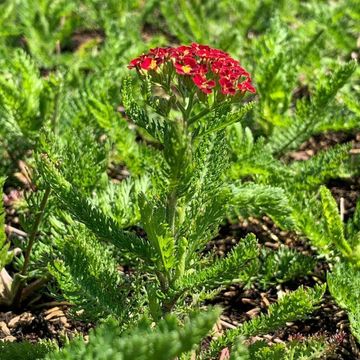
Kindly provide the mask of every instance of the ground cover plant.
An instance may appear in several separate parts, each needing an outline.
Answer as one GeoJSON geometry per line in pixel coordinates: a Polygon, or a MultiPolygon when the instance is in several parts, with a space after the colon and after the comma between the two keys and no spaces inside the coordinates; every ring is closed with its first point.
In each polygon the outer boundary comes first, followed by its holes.
{"type": "Polygon", "coordinates": [[[355,1],[209,1],[185,0],[177,1],[19,0],[0,3],[0,51],[0,182],[3,192],[0,214],[0,359],[355,359],[360,357],[360,220],[359,175],[360,123],[358,67],[360,5],[355,1]]]}

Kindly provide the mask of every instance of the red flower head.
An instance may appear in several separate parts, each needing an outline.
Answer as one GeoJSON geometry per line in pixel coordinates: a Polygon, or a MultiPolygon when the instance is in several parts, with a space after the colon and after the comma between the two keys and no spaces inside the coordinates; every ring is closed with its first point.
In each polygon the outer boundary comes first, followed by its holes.
{"type": "Polygon", "coordinates": [[[140,71],[149,72],[150,77],[153,70],[160,74],[162,70],[162,64],[170,64],[170,67],[180,76],[188,76],[192,78],[193,82],[198,89],[205,94],[209,94],[215,91],[219,91],[225,96],[229,95],[232,96],[238,93],[242,94],[246,92],[256,93],[251,81],[250,74],[242,67],[238,61],[232,58],[226,53],[220,50],[207,46],[194,43],[189,46],[184,45],[174,48],[159,48],[151,49],[148,54],[143,55],[131,61],[128,67],[131,69],[135,68],[140,71]]]}

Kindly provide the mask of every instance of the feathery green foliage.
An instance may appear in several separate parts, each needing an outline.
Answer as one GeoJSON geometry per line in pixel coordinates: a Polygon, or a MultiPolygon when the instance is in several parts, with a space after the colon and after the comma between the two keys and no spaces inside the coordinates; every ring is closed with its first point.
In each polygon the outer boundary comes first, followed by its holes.
{"type": "Polygon", "coordinates": [[[360,271],[358,267],[349,263],[344,262],[335,265],[333,270],[328,275],[327,280],[330,292],[335,299],[339,306],[347,310],[350,322],[351,330],[354,336],[360,341],[360,313],[358,300],[360,295],[359,291],[360,287],[360,271]]]}
{"type": "Polygon", "coordinates": [[[55,240],[59,247],[64,257],[64,261],[56,260],[50,267],[51,272],[58,282],[66,299],[77,306],[73,311],[80,311],[84,312],[84,316],[93,319],[99,319],[111,315],[115,316],[123,321],[127,320],[133,304],[137,301],[136,284],[136,279],[122,274],[118,271],[118,266],[115,261],[113,253],[97,240],[92,234],[79,224],[69,224],[67,227],[67,234],[60,233],[55,240]],[[136,295],[130,295],[134,290],[136,295]]]}
{"type": "MultiPolygon", "coordinates": [[[[7,242],[5,231],[5,212],[1,202],[0,211],[0,272],[4,267],[4,266],[10,263],[13,257],[13,253],[9,250],[10,243],[7,242]]],[[[2,190],[5,180],[4,178],[0,178],[0,187],[2,190]]]]}
{"type": "Polygon", "coordinates": [[[329,239],[336,247],[341,253],[345,257],[351,257],[352,251],[350,246],[345,239],[344,230],[342,222],[337,206],[336,202],[331,193],[326,187],[321,187],[320,190],[323,214],[326,222],[327,234],[326,234],[329,238],[329,239]]]}
{"type": "Polygon", "coordinates": [[[312,257],[302,254],[297,251],[284,246],[282,246],[277,250],[271,251],[263,249],[261,253],[261,266],[257,278],[261,287],[266,288],[272,284],[282,283],[308,274],[312,272],[316,264],[316,260],[312,257]]]}
{"type": "Polygon", "coordinates": [[[199,288],[210,289],[236,282],[240,282],[244,284],[248,283],[255,275],[259,267],[257,242],[254,235],[249,235],[244,239],[223,259],[216,260],[213,264],[204,266],[202,269],[198,269],[195,273],[186,274],[179,282],[178,287],[186,289],[191,292],[199,288]]]}
{"type": "Polygon", "coordinates": [[[292,223],[290,206],[285,191],[281,188],[268,185],[254,184],[252,183],[248,184],[241,184],[232,186],[232,195],[230,202],[232,206],[231,211],[245,219],[250,216],[258,217],[265,214],[271,217],[276,221],[286,224],[287,223],[292,223]]]}
{"type": "Polygon", "coordinates": [[[315,126],[320,123],[326,112],[328,106],[334,98],[337,93],[345,84],[356,69],[356,65],[353,61],[344,65],[338,66],[330,77],[320,80],[309,104],[304,101],[298,101],[296,108],[296,115],[290,119],[291,125],[284,128],[278,127],[274,130],[272,135],[269,139],[273,150],[276,153],[281,153],[287,150],[295,148],[311,136],[315,131],[315,126]]]}
{"type": "Polygon", "coordinates": [[[36,343],[24,342],[17,343],[5,341],[6,342],[0,342],[0,347],[1,359],[4,360],[20,359],[29,360],[35,360],[44,359],[48,353],[58,350],[56,342],[48,340],[42,340],[36,343]]]}
{"type": "Polygon", "coordinates": [[[309,289],[300,288],[283,296],[278,302],[270,306],[266,315],[263,314],[249,321],[242,324],[239,328],[229,330],[221,337],[211,342],[210,349],[211,354],[215,354],[222,348],[233,344],[239,336],[249,337],[251,336],[263,334],[274,331],[279,328],[285,325],[286,322],[298,320],[306,318],[318,306],[325,291],[325,286],[317,286],[313,289],[309,288],[309,289]]]}
{"type": "Polygon", "coordinates": [[[335,299],[339,306],[346,310],[349,316],[351,331],[356,338],[360,341],[360,312],[358,304],[359,294],[360,273],[359,258],[360,241],[359,232],[359,202],[358,200],[355,213],[352,219],[349,220],[346,227],[338,213],[335,201],[332,197],[330,193],[326,188],[322,188],[322,198],[324,210],[324,215],[327,220],[327,225],[328,235],[335,244],[339,252],[343,256],[334,265],[332,270],[327,276],[327,280],[330,292],[335,299]]]}
{"type": "MultiPolygon", "coordinates": [[[[72,302],[74,311],[84,310],[83,316],[99,322],[110,314],[122,323],[106,325],[86,343],[79,339],[57,354],[58,358],[95,358],[99,352],[105,358],[140,357],[189,359],[191,346],[199,343],[211,327],[210,320],[199,335],[183,340],[181,326],[170,329],[175,320],[160,320],[172,312],[182,317],[194,306],[198,307],[225,286],[235,282],[242,287],[256,285],[263,289],[290,280],[294,281],[313,270],[318,260],[283,246],[276,251],[264,251],[252,235],[246,236],[223,258],[204,252],[205,245],[217,236],[219,228],[228,219],[236,225],[237,218],[269,216],[278,227],[297,233],[330,263],[329,288],[334,298],[348,312],[353,333],[359,339],[359,312],[355,296],[357,292],[350,279],[358,279],[360,215],[360,201],[352,219],[343,224],[334,199],[324,187],[331,178],[348,178],[359,173],[356,153],[349,157],[350,144],[332,146],[309,157],[310,152],[290,153],[303,149],[302,143],[313,136],[312,145],[327,131],[340,133],[347,142],[360,127],[358,68],[355,63],[359,26],[360,8],[356,0],[334,2],[253,0],[186,0],[176,1],[148,0],[73,0],[3,0],[0,5],[0,168],[11,188],[23,187],[26,199],[26,208],[19,209],[21,229],[28,233],[24,240],[13,235],[7,240],[0,228],[0,271],[6,266],[12,276],[30,286],[36,280],[48,281],[48,268],[58,283],[50,288],[54,296],[72,302]],[[126,67],[130,60],[152,47],[187,44],[194,41],[216,47],[239,59],[252,76],[257,92],[242,105],[227,102],[215,108],[204,93],[198,98],[186,93],[186,84],[163,91],[146,80],[138,88],[126,67]],[[25,252],[30,240],[33,244],[27,276],[18,276],[25,261],[23,254],[14,257],[9,249],[17,247],[25,252]],[[143,313],[157,324],[153,329],[146,321],[145,330],[135,324],[143,313]],[[30,168],[31,185],[17,172],[25,163],[30,168]],[[40,217],[38,210],[48,190],[50,195],[40,217]]],[[[248,356],[242,341],[233,344],[238,335],[272,332],[287,319],[297,319],[310,312],[321,295],[317,287],[304,295],[300,289],[271,307],[270,313],[245,324],[233,332],[231,359],[260,358],[311,358],[325,356],[329,345],[321,339],[269,346],[250,347],[248,356]]],[[[20,355],[29,345],[18,344],[20,355]]],[[[16,350],[16,344],[5,344],[4,348],[16,350]]]]}
{"type": "Polygon", "coordinates": [[[76,191],[69,182],[64,179],[64,178],[51,161],[44,156],[42,160],[39,164],[39,168],[45,181],[53,188],[60,201],[65,205],[67,209],[74,217],[78,221],[84,224],[99,237],[108,241],[118,247],[120,251],[131,252],[135,255],[145,260],[149,260],[152,256],[148,253],[149,249],[145,244],[144,240],[129,232],[122,230],[120,226],[111,218],[106,215],[92,204],[83,196],[76,191]]]}
{"type": "Polygon", "coordinates": [[[174,316],[170,316],[161,321],[156,328],[152,329],[148,328],[140,327],[133,329],[131,333],[121,333],[119,330],[119,324],[114,321],[110,321],[100,326],[90,335],[89,342],[85,343],[82,339],[75,340],[58,352],[49,354],[46,359],[51,360],[61,359],[68,360],[76,358],[80,359],[107,360],[135,359],[142,360],[149,360],[153,359],[170,360],[191,351],[211,329],[219,315],[219,311],[215,309],[204,313],[199,313],[191,314],[189,318],[185,321],[183,326],[179,325],[178,321],[174,316]]]}
{"type": "Polygon", "coordinates": [[[264,341],[257,341],[249,347],[250,356],[258,360],[274,360],[281,359],[288,360],[301,359],[314,360],[324,358],[332,353],[331,345],[327,344],[325,340],[321,338],[312,337],[303,341],[291,341],[286,344],[277,344],[269,346],[264,341]]]}
{"type": "Polygon", "coordinates": [[[2,132],[6,131],[16,135],[24,135],[24,140],[30,135],[40,128],[45,118],[46,105],[45,90],[46,86],[45,81],[41,79],[38,68],[33,60],[23,51],[19,49],[12,54],[11,59],[7,64],[7,68],[3,69],[3,72],[0,77],[1,89],[0,101],[2,132]]]}

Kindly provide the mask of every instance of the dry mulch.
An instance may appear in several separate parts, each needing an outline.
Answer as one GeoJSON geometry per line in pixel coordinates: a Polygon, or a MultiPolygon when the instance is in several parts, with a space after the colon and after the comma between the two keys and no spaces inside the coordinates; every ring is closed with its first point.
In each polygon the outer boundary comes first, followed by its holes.
{"type": "Polygon", "coordinates": [[[23,341],[36,342],[40,339],[47,339],[56,340],[60,346],[68,339],[80,334],[86,336],[94,324],[81,322],[70,317],[68,311],[70,306],[61,303],[53,305],[50,303],[48,308],[44,303],[41,309],[28,309],[18,313],[12,311],[0,312],[0,341],[8,341],[12,342],[23,341]]]}
{"type": "Polygon", "coordinates": [[[350,153],[355,156],[360,154],[360,133],[352,132],[354,133],[336,132],[327,132],[312,137],[307,141],[300,146],[299,150],[291,152],[287,154],[286,159],[295,160],[299,161],[306,160],[318,153],[320,151],[329,149],[335,145],[339,144],[352,143],[352,149],[350,153]]]}

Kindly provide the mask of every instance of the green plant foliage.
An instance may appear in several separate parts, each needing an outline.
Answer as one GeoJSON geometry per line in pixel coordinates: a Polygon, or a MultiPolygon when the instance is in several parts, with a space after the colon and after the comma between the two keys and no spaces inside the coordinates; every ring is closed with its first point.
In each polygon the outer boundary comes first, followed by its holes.
{"type": "Polygon", "coordinates": [[[219,311],[217,309],[203,313],[197,313],[193,314],[185,321],[182,327],[174,316],[170,316],[161,321],[155,329],[141,327],[133,329],[131,333],[120,333],[118,322],[109,321],[105,324],[100,326],[90,335],[89,342],[85,343],[83,339],[78,339],[65,346],[61,351],[47,355],[47,360],[65,359],[76,359],[111,360],[131,359],[146,360],[156,359],[167,360],[171,360],[194,349],[201,339],[206,336],[213,326],[219,315],[219,311]]]}
{"type": "Polygon", "coordinates": [[[309,289],[300,288],[283,296],[278,302],[270,306],[267,315],[263,314],[249,321],[242,324],[239,328],[228,330],[223,336],[216,340],[213,340],[210,347],[210,352],[213,354],[217,353],[220,349],[235,343],[236,339],[240,336],[248,337],[272,332],[285,325],[286,322],[298,320],[306,318],[319,304],[325,291],[325,286],[317,286],[313,289],[309,288],[309,289]]]}
{"type": "Polygon", "coordinates": [[[257,242],[254,235],[249,235],[244,239],[223,259],[219,259],[210,265],[206,264],[203,269],[199,269],[194,273],[186,274],[179,282],[178,286],[192,292],[199,288],[203,288],[206,290],[232,283],[237,282],[244,284],[248,283],[254,276],[256,274],[259,267],[257,242]]]}
{"type": "Polygon", "coordinates": [[[256,62],[256,70],[255,75],[261,100],[259,101],[258,112],[259,122],[267,133],[278,130],[286,129],[290,128],[291,109],[292,91],[296,85],[299,68],[306,61],[319,38],[322,34],[321,30],[311,35],[309,40],[305,41],[297,36],[287,28],[282,23],[279,17],[275,15],[271,20],[271,23],[269,28],[262,37],[255,41],[253,53],[254,61],[259,58],[266,59],[261,62],[256,62]]]}
{"type": "Polygon", "coordinates": [[[129,296],[136,288],[136,282],[134,278],[128,278],[117,270],[118,266],[111,251],[98,242],[94,236],[82,226],[78,224],[67,225],[67,234],[59,234],[55,240],[59,247],[64,257],[64,261],[56,260],[50,267],[50,271],[59,283],[65,297],[72,303],[76,304],[76,308],[72,311],[81,311],[89,319],[99,319],[111,315],[115,316],[120,319],[125,323],[125,317],[127,320],[133,304],[137,301],[136,296],[129,296]]]}
{"type": "Polygon", "coordinates": [[[351,176],[352,171],[350,170],[348,160],[350,147],[348,143],[343,145],[337,145],[325,151],[321,151],[308,160],[299,162],[293,162],[290,166],[290,174],[294,176],[296,180],[291,184],[287,184],[299,190],[317,190],[318,186],[325,183],[330,179],[339,177],[344,178],[351,176]]]}
{"type": "MultiPolygon", "coordinates": [[[[228,149],[223,132],[220,132],[215,134],[206,136],[200,140],[199,145],[194,157],[193,166],[189,169],[192,174],[191,183],[185,179],[185,190],[188,185],[187,193],[184,200],[188,205],[179,211],[179,221],[183,218],[183,222],[180,227],[179,234],[189,240],[189,255],[193,254],[201,248],[216,235],[218,228],[224,217],[229,199],[229,191],[222,180],[222,177],[228,166],[228,149]]],[[[181,187],[179,190],[184,191],[181,187]]]]}
{"type": "Polygon", "coordinates": [[[74,29],[74,20],[75,3],[70,3],[65,0],[58,0],[51,2],[47,0],[42,0],[35,6],[29,1],[22,1],[21,9],[18,13],[19,22],[21,25],[23,34],[28,40],[28,46],[30,51],[42,61],[44,65],[50,65],[52,56],[58,51],[60,44],[69,39],[71,33],[74,29]],[[70,17],[70,21],[63,21],[63,17],[70,17]]]}
{"type": "Polygon", "coordinates": [[[230,170],[230,177],[236,179],[251,176],[258,176],[265,179],[271,174],[279,172],[282,164],[277,160],[276,160],[272,154],[270,145],[265,142],[265,138],[259,138],[255,140],[252,131],[247,127],[244,129],[241,124],[236,124],[230,128],[229,135],[229,140],[233,156],[235,160],[230,170]]]}
{"type": "Polygon", "coordinates": [[[70,180],[74,187],[83,194],[88,195],[96,189],[103,189],[107,181],[106,171],[108,158],[109,144],[97,142],[95,133],[90,131],[90,126],[86,129],[74,126],[77,131],[76,137],[73,133],[74,129],[70,129],[63,133],[61,138],[55,139],[55,137],[45,132],[41,134],[37,143],[38,151],[51,157],[54,162],[58,164],[64,178],[70,180]]]}
{"type": "Polygon", "coordinates": [[[7,342],[0,342],[0,351],[2,360],[23,359],[25,360],[44,359],[48,353],[58,350],[58,346],[55,341],[46,340],[42,340],[36,343],[24,342],[17,343],[7,342]]]}
{"type": "Polygon", "coordinates": [[[360,279],[360,272],[359,268],[349,263],[344,262],[335,265],[333,270],[329,273],[327,278],[329,289],[339,306],[347,310],[350,322],[351,330],[355,337],[360,341],[360,317],[359,304],[358,300],[360,295],[359,291],[360,279]]]}
{"type": "Polygon", "coordinates": [[[298,223],[300,228],[309,239],[319,248],[319,253],[328,254],[335,251],[335,255],[341,255],[343,259],[357,264],[359,261],[359,242],[357,238],[357,232],[349,235],[349,241],[346,237],[345,225],[344,225],[339,212],[337,204],[330,191],[325,186],[321,186],[320,189],[321,204],[315,198],[299,207],[299,212],[304,209],[302,220],[298,223]]]}
{"type": "Polygon", "coordinates": [[[283,246],[275,251],[263,250],[261,254],[262,256],[261,267],[258,276],[258,282],[263,288],[267,288],[271,284],[281,283],[298,278],[298,277],[307,275],[313,271],[317,261],[312,257],[304,255],[292,249],[283,246]]]}
{"type": "Polygon", "coordinates": [[[321,200],[323,209],[323,213],[326,223],[327,235],[344,257],[351,257],[352,251],[350,246],[345,239],[343,223],[339,214],[336,202],[331,193],[327,188],[321,186],[320,190],[321,200]]]}
{"type": "MultiPolygon", "coordinates": [[[[9,250],[10,243],[7,242],[5,231],[5,212],[1,204],[0,211],[0,272],[4,267],[4,266],[10,263],[13,257],[13,252],[9,250]]],[[[0,178],[0,187],[2,190],[5,180],[4,178],[0,178]]]]}
{"type": "Polygon", "coordinates": [[[128,115],[133,122],[137,125],[143,128],[154,138],[161,142],[165,141],[164,140],[165,125],[161,119],[154,117],[149,118],[144,109],[142,109],[134,99],[133,90],[130,78],[124,80],[122,88],[122,101],[126,109],[128,115]]]}
{"type": "Polygon", "coordinates": [[[296,108],[296,113],[295,117],[291,118],[291,124],[286,128],[278,127],[273,131],[272,135],[269,139],[273,150],[276,153],[281,153],[285,150],[293,149],[297,147],[314,133],[314,129],[316,124],[321,122],[322,118],[326,112],[328,106],[334,98],[338,91],[343,87],[355,70],[357,65],[353,62],[337,67],[331,76],[320,80],[309,104],[304,101],[298,101],[296,108]]]}
{"type": "Polygon", "coordinates": [[[102,210],[105,215],[112,218],[124,228],[136,225],[140,220],[141,214],[140,216],[139,200],[140,194],[148,192],[151,184],[150,180],[146,175],[139,178],[129,178],[125,179],[118,184],[111,183],[102,191],[97,192],[91,200],[93,204],[102,210]]]}
{"type": "Polygon", "coordinates": [[[319,337],[320,338],[313,337],[300,342],[301,341],[291,341],[286,344],[277,344],[270,346],[262,341],[258,341],[251,345],[249,349],[250,356],[258,360],[272,360],[283,359],[288,360],[301,359],[314,360],[324,358],[332,353],[331,345],[327,344],[323,338],[319,337]]]}
{"type": "MultiPolygon", "coordinates": [[[[91,334],[89,343],[80,338],[47,356],[52,359],[215,359],[228,346],[231,359],[308,359],[325,357],[334,349],[321,337],[268,346],[261,342],[244,346],[244,338],[273,332],[290,321],[306,318],[322,299],[323,287],[305,290],[301,288],[284,296],[264,314],[226,333],[222,338],[213,341],[209,352],[196,350],[217,319],[219,312],[197,313],[192,320],[184,320],[192,307],[200,308],[226,286],[235,283],[244,288],[265,289],[290,280],[292,284],[316,268],[317,255],[308,256],[284,246],[274,251],[264,250],[253,235],[244,236],[223,258],[203,249],[218,236],[220,227],[225,224],[225,231],[243,218],[268,216],[280,230],[290,231],[309,243],[329,264],[328,284],[332,296],[348,313],[353,334],[360,341],[360,330],[358,269],[360,261],[360,200],[353,218],[344,223],[335,200],[325,187],[331,179],[348,179],[359,173],[358,158],[354,151],[350,157],[351,144],[339,144],[311,154],[298,152],[312,136],[311,145],[328,132],[339,132],[346,142],[360,129],[359,91],[357,59],[360,8],[357,0],[320,1],[278,0],[147,0],[3,0],[0,4],[0,171],[7,179],[8,189],[21,188],[25,198],[21,206],[8,201],[25,236],[4,236],[4,212],[0,209],[0,292],[4,293],[4,280],[15,283],[19,301],[0,303],[9,307],[22,305],[22,294],[30,301],[44,298],[27,293],[30,286],[46,283],[37,294],[71,302],[72,313],[103,324],[91,334]],[[225,51],[250,71],[256,94],[224,96],[218,84],[209,95],[192,78],[194,74],[182,75],[169,62],[163,73],[158,62],[154,71],[143,64],[130,72],[127,68],[130,60],[154,47],[188,45],[194,41],[225,51]],[[29,169],[26,180],[20,172],[26,165],[29,169]],[[117,321],[105,322],[108,315],[117,321]],[[299,161],[300,154],[308,159],[299,161]]],[[[1,358],[43,358],[52,348],[52,343],[1,344],[1,358]]],[[[218,80],[218,73],[209,71],[207,80],[218,80]]]]}
{"type": "Polygon", "coordinates": [[[17,50],[13,55],[7,64],[7,68],[3,69],[0,77],[1,89],[1,95],[0,95],[2,130],[9,131],[14,134],[27,136],[31,133],[39,129],[45,116],[43,107],[45,98],[45,83],[40,77],[39,71],[34,61],[22,50],[17,50]]]}
{"type": "Polygon", "coordinates": [[[345,229],[347,235],[349,239],[350,244],[355,247],[359,241],[360,223],[360,199],[358,199],[356,205],[355,211],[353,217],[347,221],[345,229]]]}
{"type": "Polygon", "coordinates": [[[235,214],[244,218],[251,216],[256,216],[258,217],[266,214],[270,216],[276,221],[280,222],[288,226],[286,223],[292,222],[291,215],[291,209],[285,192],[282,188],[258,184],[248,184],[244,184],[234,185],[232,188],[232,195],[231,200],[232,210],[235,214]]]}
{"type": "Polygon", "coordinates": [[[122,230],[120,226],[111,218],[107,216],[99,209],[92,204],[83,196],[76,191],[64,178],[52,163],[44,156],[42,160],[39,164],[43,177],[49,184],[53,188],[59,199],[66,207],[69,212],[73,215],[76,220],[84,224],[99,237],[108,241],[118,247],[120,251],[131,252],[135,255],[145,260],[152,259],[149,250],[143,239],[129,232],[122,230]]]}

